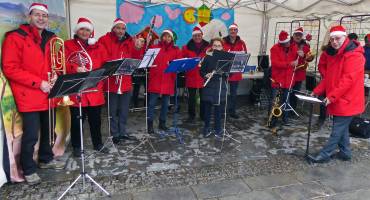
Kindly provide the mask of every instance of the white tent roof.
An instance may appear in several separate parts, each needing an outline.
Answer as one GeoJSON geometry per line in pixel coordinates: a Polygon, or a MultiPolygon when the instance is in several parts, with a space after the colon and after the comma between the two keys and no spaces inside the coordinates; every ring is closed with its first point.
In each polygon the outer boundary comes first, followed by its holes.
{"type": "MultiPolygon", "coordinates": [[[[256,64],[256,56],[260,53],[269,53],[269,48],[274,44],[275,30],[276,22],[288,22],[298,19],[305,19],[320,18],[321,25],[320,38],[321,43],[325,40],[325,36],[330,25],[338,22],[341,17],[346,15],[361,14],[370,14],[370,0],[141,0],[135,2],[166,3],[177,3],[189,6],[200,7],[203,3],[212,8],[231,8],[235,9],[235,20],[238,24],[240,29],[239,34],[246,42],[249,50],[252,54],[251,63],[256,64]],[[265,21],[265,28],[262,27],[265,21]]],[[[69,0],[71,27],[73,28],[78,17],[83,16],[91,18],[94,23],[97,37],[99,37],[111,29],[111,23],[115,17],[116,11],[116,0],[69,0]]],[[[370,25],[366,31],[370,31],[370,25]]],[[[290,26],[283,28],[285,29],[291,28],[290,26]]],[[[368,23],[370,24],[370,17],[368,23]]]]}

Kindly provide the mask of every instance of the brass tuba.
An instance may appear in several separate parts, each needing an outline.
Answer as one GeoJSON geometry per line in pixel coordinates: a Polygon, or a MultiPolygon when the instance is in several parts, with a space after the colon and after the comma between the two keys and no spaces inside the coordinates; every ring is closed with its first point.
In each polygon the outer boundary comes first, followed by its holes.
{"type": "MultiPolygon", "coordinates": [[[[48,73],[48,81],[51,86],[53,86],[55,80],[51,80],[59,74],[66,74],[65,55],[64,40],[58,37],[55,37],[50,40],[50,52],[51,72],[48,73]]],[[[50,99],[48,100],[49,134],[49,142],[51,146],[54,145],[55,141],[55,131],[56,115],[56,111],[54,107],[54,99],[50,99]]],[[[69,96],[64,96],[62,100],[61,100],[56,104],[59,106],[68,106],[73,104],[73,103],[69,98],[69,96]]]]}

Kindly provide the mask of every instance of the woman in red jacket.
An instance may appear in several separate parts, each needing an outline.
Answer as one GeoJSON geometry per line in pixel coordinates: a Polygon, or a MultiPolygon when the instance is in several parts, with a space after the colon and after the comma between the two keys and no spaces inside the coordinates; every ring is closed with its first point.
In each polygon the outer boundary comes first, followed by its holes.
{"type": "MultiPolygon", "coordinates": [[[[185,73],[186,80],[185,84],[188,89],[189,94],[188,107],[188,121],[189,123],[193,122],[195,117],[196,100],[196,96],[197,90],[200,97],[200,118],[203,119],[204,110],[203,107],[203,103],[201,95],[201,88],[203,88],[204,81],[200,74],[200,67],[197,67],[185,73]]],[[[192,39],[184,46],[182,50],[183,54],[183,57],[188,58],[198,57],[202,58],[205,56],[207,48],[209,47],[209,43],[203,39],[203,31],[198,27],[194,27],[192,34],[192,39]]]]}
{"type": "Polygon", "coordinates": [[[326,95],[324,102],[327,107],[327,112],[329,115],[333,115],[333,123],[332,132],[326,144],[316,157],[311,157],[312,161],[319,163],[328,162],[331,158],[332,154],[339,148],[339,152],[334,156],[337,158],[343,160],[350,160],[352,156],[350,147],[349,126],[352,120],[353,116],[360,114],[364,111],[365,104],[364,93],[364,69],[365,59],[363,55],[364,50],[357,41],[347,39],[344,27],[340,26],[335,26],[330,29],[330,41],[331,45],[327,48],[326,52],[328,55],[325,75],[313,92],[314,95],[326,95]]]}
{"type": "MultiPolygon", "coordinates": [[[[90,20],[80,17],[74,31],[75,32],[74,39],[65,41],[65,52],[67,60],[66,65],[66,70],[68,74],[86,72],[91,66],[93,70],[100,68],[107,59],[107,55],[103,46],[96,42],[93,36],[93,25],[90,20]],[[89,63],[79,60],[79,56],[73,55],[73,54],[79,51],[85,51],[91,57],[92,63],[92,67],[89,63]]],[[[84,93],[81,97],[81,101],[83,109],[82,116],[83,114],[83,121],[87,116],[89,124],[91,136],[94,149],[98,151],[102,149],[101,124],[101,106],[105,103],[103,91],[103,84],[102,82],[98,84],[97,88],[90,88],[91,92],[84,93]]],[[[79,102],[76,95],[69,96],[74,103],[70,108],[71,114],[71,139],[73,150],[73,155],[76,157],[81,157],[79,113],[79,102]]]]}
{"type": "MultiPolygon", "coordinates": [[[[109,94],[109,107],[110,133],[112,136],[113,143],[117,144],[121,141],[126,140],[134,140],[135,138],[129,135],[126,130],[126,125],[128,116],[130,100],[131,96],[132,84],[132,80],[130,75],[122,75],[118,76],[113,76],[109,78],[105,83],[105,89],[109,94]]],[[[100,38],[98,42],[104,47],[109,56],[109,60],[113,60],[125,58],[131,58],[130,54],[130,50],[133,46],[133,42],[132,38],[126,31],[126,23],[122,19],[118,18],[113,22],[112,30],[105,35],[100,38]]]]}
{"type": "MultiPolygon", "coordinates": [[[[238,25],[234,23],[234,24],[230,25],[229,28],[229,34],[228,36],[223,38],[224,42],[223,44],[224,48],[224,50],[230,52],[234,52],[247,53],[247,48],[245,42],[238,35],[238,25]]],[[[242,73],[234,73],[232,74],[231,74],[228,81],[230,86],[230,94],[228,104],[228,110],[230,117],[237,119],[240,117],[236,114],[237,92],[239,83],[242,79],[242,73]]]]}
{"type": "Polygon", "coordinates": [[[162,96],[161,101],[161,110],[159,120],[159,126],[158,126],[160,130],[167,130],[166,124],[167,114],[169,102],[170,95],[174,95],[175,89],[175,83],[176,73],[165,73],[165,71],[171,61],[177,59],[181,58],[181,52],[179,48],[174,45],[173,36],[173,32],[170,30],[164,30],[161,35],[159,44],[151,47],[152,48],[160,48],[160,51],[156,58],[154,62],[154,66],[150,68],[149,72],[148,89],[149,96],[148,117],[148,133],[150,134],[154,133],[153,125],[154,113],[154,109],[156,105],[158,97],[162,96]]]}

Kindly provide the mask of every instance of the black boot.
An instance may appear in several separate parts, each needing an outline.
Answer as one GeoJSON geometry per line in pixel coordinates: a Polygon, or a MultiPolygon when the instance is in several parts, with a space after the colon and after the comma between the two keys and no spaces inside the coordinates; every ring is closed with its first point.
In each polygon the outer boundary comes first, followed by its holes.
{"type": "Polygon", "coordinates": [[[166,131],[168,130],[168,127],[166,127],[166,121],[164,121],[160,120],[159,122],[159,126],[157,127],[161,130],[166,131]]]}
{"type": "Polygon", "coordinates": [[[147,125],[148,125],[147,129],[148,128],[147,132],[148,130],[148,134],[154,134],[155,133],[154,130],[153,125],[153,121],[148,120],[147,125]]]}

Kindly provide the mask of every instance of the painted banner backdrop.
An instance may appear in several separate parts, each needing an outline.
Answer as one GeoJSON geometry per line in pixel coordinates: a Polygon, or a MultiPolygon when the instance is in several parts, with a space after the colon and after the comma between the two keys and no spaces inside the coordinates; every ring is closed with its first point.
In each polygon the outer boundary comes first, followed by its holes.
{"type": "Polygon", "coordinates": [[[205,5],[197,8],[187,7],[177,4],[141,4],[133,1],[123,0],[117,0],[117,16],[123,19],[127,24],[128,32],[133,35],[138,33],[151,23],[153,16],[156,16],[154,27],[154,31],[159,35],[165,29],[170,29],[175,32],[176,45],[181,46],[185,45],[192,36],[192,30],[195,26],[200,25],[204,34],[204,39],[209,40],[215,37],[226,36],[228,29],[227,27],[234,22],[234,10],[222,8],[212,9],[209,8],[205,5]]]}
{"type": "MultiPolygon", "coordinates": [[[[5,78],[2,73],[0,73],[1,105],[1,122],[0,130],[1,134],[0,141],[0,186],[8,180],[14,182],[20,182],[24,181],[22,170],[19,163],[20,155],[20,148],[22,132],[22,124],[20,115],[17,111],[11,90],[5,78]],[[4,180],[4,169],[7,174],[8,178],[4,180]],[[5,134],[7,140],[3,140],[5,134]]],[[[6,32],[17,28],[19,24],[27,23],[27,18],[29,5],[36,1],[30,0],[0,0],[0,44],[2,43],[6,32]]],[[[68,34],[65,7],[64,0],[38,0],[38,2],[42,2],[48,5],[49,11],[49,29],[55,33],[60,37],[65,39],[68,38],[68,34]]],[[[56,143],[53,148],[54,153],[56,156],[64,154],[65,137],[66,138],[69,131],[69,108],[62,108],[57,111],[57,123],[56,127],[57,139],[56,143]]]]}

